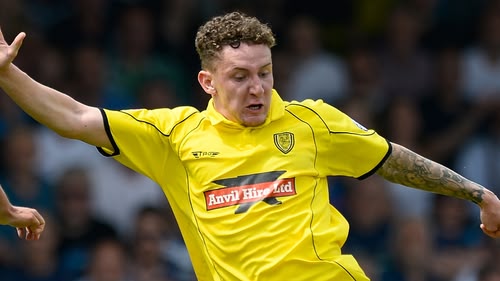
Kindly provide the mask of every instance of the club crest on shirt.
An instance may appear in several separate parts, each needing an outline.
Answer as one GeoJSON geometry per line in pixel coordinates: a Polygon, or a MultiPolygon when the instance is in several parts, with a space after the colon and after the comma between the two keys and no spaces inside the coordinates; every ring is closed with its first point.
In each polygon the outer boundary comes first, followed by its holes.
{"type": "Polygon", "coordinates": [[[294,140],[294,134],[290,132],[282,132],[280,133],[275,133],[274,136],[274,141],[275,145],[282,153],[286,154],[290,152],[294,146],[295,141],[294,140]]]}

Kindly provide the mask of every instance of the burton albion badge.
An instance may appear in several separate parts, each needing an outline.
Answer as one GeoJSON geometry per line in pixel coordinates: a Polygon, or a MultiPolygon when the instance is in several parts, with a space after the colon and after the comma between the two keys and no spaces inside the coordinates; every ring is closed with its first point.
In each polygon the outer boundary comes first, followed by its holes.
{"type": "Polygon", "coordinates": [[[291,151],[294,146],[295,141],[294,140],[294,134],[290,132],[280,132],[282,133],[278,133],[274,134],[274,141],[275,145],[279,150],[285,154],[286,154],[291,151]]]}

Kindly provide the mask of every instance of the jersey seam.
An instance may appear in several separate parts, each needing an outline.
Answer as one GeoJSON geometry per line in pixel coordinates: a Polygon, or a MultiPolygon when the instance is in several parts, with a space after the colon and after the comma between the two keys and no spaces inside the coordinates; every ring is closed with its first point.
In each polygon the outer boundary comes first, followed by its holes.
{"type": "Polygon", "coordinates": [[[333,262],[335,263],[343,269],[353,280],[356,280],[349,270],[346,270],[348,269],[343,266],[343,265],[336,261],[333,262]]]}
{"type": "Polygon", "coordinates": [[[334,134],[348,134],[364,136],[369,136],[374,134],[376,132],[372,131],[368,131],[370,132],[366,134],[352,132],[334,131],[330,129],[328,125],[318,112],[311,108],[302,104],[290,103],[285,108],[292,106],[297,106],[302,107],[309,110],[315,114],[321,121],[329,132],[329,133],[334,134]]]}
{"type": "MultiPolygon", "coordinates": [[[[316,111],[309,107],[302,104],[290,103],[284,108],[293,107],[291,106],[296,106],[301,107],[307,109],[315,114],[321,121],[330,133],[331,132],[332,132],[327,124],[316,111]]],[[[288,111],[290,113],[292,112],[289,110],[285,110],[288,111]]]]}
{"type": "MultiPolygon", "coordinates": [[[[199,223],[192,204],[191,195],[189,176],[185,166],[183,165],[184,170],[186,174],[187,179],[187,190],[190,207],[193,217],[196,223],[196,227],[199,234],[203,243],[206,252],[211,261],[212,266],[217,274],[218,274],[220,279],[223,280],[223,279],[216,266],[213,258],[211,257],[210,252],[206,243],[204,235],[199,226],[199,223]]],[[[193,128],[187,133],[185,135],[181,142],[179,147],[183,145],[185,139],[193,132],[198,129],[200,125],[206,118],[207,117],[203,117],[194,128],[193,128]]],[[[177,152],[178,157],[180,158],[180,151],[181,149],[179,148],[177,152]]]]}
{"type": "MultiPolygon", "coordinates": [[[[168,136],[170,136],[175,128],[181,124],[182,123],[186,121],[195,114],[197,113],[196,111],[190,114],[186,117],[183,119],[179,121],[173,126],[172,127],[170,131],[167,135],[168,136]]],[[[202,120],[204,119],[203,117],[202,120]]],[[[200,122],[201,124],[201,121],[200,122]]]]}
{"type": "Polygon", "coordinates": [[[376,133],[375,132],[375,131],[370,130],[369,133],[365,134],[360,133],[350,132],[336,131],[338,132],[333,131],[329,131],[330,134],[346,134],[362,136],[370,136],[376,133]]]}
{"type": "MultiPolygon", "coordinates": [[[[205,251],[212,261],[212,265],[215,271],[219,276],[220,279],[223,280],[215,265],[212,258],[210,257],[210,253],[208,250],[204,236],[200,229],[198,221],[193,208],[191,197],[191,192],[189,178],[188,173],[185,166],[183,165],[184,170],[186,175],[186,180],[187,192],[190,206],[193,217],[196,223],[196,227],[200,235],[202,241],[205,247],[205,251]]],[[[100,108],[101,113],[103,116],[103,120],[106,133],[107,133],[114,150],[115,150],[113,154],[109,154],[105,152],[102,148],[97,148],[103,155],[108,156],[114,156],[118,155],[120,151],[111,133],[109,122],[106,114],[104,109],[100,108]]],[[[160,130],[156,125],[150,122],[143,120],[137,118],[131,114],[127,112],[120,110],[119,112],[129,116],[138,122],[144,123],[149,125],[156,129],[160,134],[166,137],[170,137],[174,129],[179,125],[187,120],[195,114],[196,112],[191,113],[185,118],[177,122],[171,129],[169,133],[165,133],[160,130]]],[[[200,121],[189,133],[185,135],[184,139],[192,132],[198,128],[201,123],[205,118],[203,117],[200,121]]],[[[177,152],[179,158],[180,148],[177,152]]]]}
{"type": "MultiPolygon", "coordinates": [[[[314,236],[315,236],[312,226],[314,220],[315,214],[312,207],[315,199],[316,197],[317,181],[316,179],[314,189],[310,204],[311,217],[309,225],[309,229],[311,234],[311,241],[314,252],[318,260],[323,260],[318,253],[315,242],[315,240],[314,236]]],[[[305,120],[301,118],[297,115],[293,113],[289,110],[286,110],[289,114],[301,122],[305,124],[310,128],[314,142],[315,151],[314,162],[314,168],[318,174],[319,176],[319,172],[316,167],[318,150],[316,140],[315,131],[310,123],[305,120]]]]}
{"type": "Polygon", "coordinates": [[[126,112],[121,110],[117,112],[119,112],[125,114],[129,116],[138,122],[144,123],[149,125],[156,129],[159,133],[169,138],[175,128],[180,124],[184,122],[196,113],[195,111],[183,119],[174,124],[168,133],[166,133],[161,130],[154,124],[148,121],[142,120],[134,116],[128,112],[126,112]]]}

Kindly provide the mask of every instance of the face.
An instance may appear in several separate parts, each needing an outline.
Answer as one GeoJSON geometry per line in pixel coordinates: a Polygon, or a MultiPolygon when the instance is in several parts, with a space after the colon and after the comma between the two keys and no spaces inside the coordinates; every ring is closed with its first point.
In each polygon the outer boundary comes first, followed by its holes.
{"type": "Polygon", "coordinates": [[[271,49],[265,45],[249,45],[242,42],[238,48],[233,48],[230,46],[225,46],[221,52],[220,57],[216,62],[215,69],[213,72],[205,71],[200,71],[198,78],[200,83],[206,92],[212,96],[215,109],[229,120],[249,127],[258,126],[264,123],[268,114],[270,106],[273,83],[271,49]]]}

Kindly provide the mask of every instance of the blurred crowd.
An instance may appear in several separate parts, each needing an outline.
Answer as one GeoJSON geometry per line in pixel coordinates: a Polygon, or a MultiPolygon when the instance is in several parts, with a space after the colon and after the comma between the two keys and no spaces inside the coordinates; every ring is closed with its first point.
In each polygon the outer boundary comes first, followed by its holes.
{"type": "MultiPolygon", "coordinates": [[[[27,32],[27,37],[15,63],[35,79],[59,90],[86,104],[113,109],[170,107],[190,104],[203,111],[210,96],[203,93],[196,78],[200,65],[193,45],[197,27],[211,17],[232,10],[242,11],[268,22],[276,35],[278,45],[273,50],[275,87],[285,100],[322,99],[341,109],[366,127],[373,128],[389,140],[403,145],[460,173],[500,194],[500,0],[337,0],[333,1],[263,0],[246,1],[226,0],[0,0],[0,25],[8,43],[21,31],[27,32]]],[[[96,149],[78,141],[64,139],[33,121],[2,93],[0,100],[0,180],[13,204],[38,208],[47,217],[46,231],[39,241],[19,241],[11,228],[0,228],[0,280],[5,281],[189,281],[196,280],[183,242],[163,192],[154,182],[100,155],[96,149]]],[[[352,227],[343,251],[355,255],[373,281],[500,281],[500,243],[481,233],[478,208],[473,203],[395,185],[374,176],[365,180],[331,177],[331,202],[346,215],[352,227]]]]}

